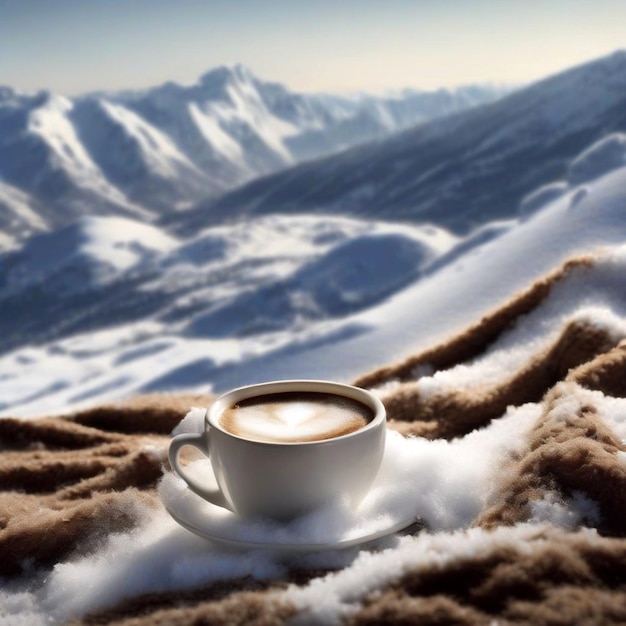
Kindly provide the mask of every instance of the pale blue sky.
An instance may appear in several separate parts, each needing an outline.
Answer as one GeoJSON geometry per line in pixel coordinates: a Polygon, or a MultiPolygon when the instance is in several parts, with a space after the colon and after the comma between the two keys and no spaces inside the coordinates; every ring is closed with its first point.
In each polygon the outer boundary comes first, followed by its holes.
{"type": "Polygon", "coordinates": [[[135,88],[159,84],[169,79],[189,84],[208,69],[225,63],[242,62],[262,78],[279,81],[299,91],[378,91],[406,86],[427,88],[476,82],[522,83],[626,47],[626,0],[613,0],[343,0],[0,0],[0,83],[28,90],[47,88],[67,95],[95,89],[135,88]]]}

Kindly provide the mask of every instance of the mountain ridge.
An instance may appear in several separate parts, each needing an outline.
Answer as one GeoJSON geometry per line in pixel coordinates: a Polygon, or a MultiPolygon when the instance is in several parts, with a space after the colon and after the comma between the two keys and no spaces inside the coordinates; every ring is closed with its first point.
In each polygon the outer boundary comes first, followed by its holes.
{"type": "MultiPolygon", "coordinates": [[[[556,196],[535,200],[517,220],[493,222],[459,238],[441,228],[330,216],[272,215],[211,228],[186,239],[177,239],[152,226],[115,217],[90,217],[68,227],[32,238],[20,251],[0,255],[0,360],[6,373],[0,379],[6,410],[32,411],[43,402],[69,404],[133,393],[212,387],[215,391],[273,377],[354,377],[365,364],[379,365],[417,344],[427,346],[455,329],[460,318],[479,320],[496,301],[504,301],[525,284],[571,258],[617,247],[623,257],[626,142],[624,135],[612,135],[588,147],[570,161],[571,178],[556,196]],[[24,365],[28,365],[28,384],[14,385],[24,365]]],[[[596,306],[596,296],[582,285],[570,291],[587,308],[596,306]]],[[[609,260],[606,268],[617,285],[624,282],[609,260]]]]}
{"type": "Polygon", "coordinates": [[[213,198],[255,177],[392,132],[435,115],[496,97],[499,90],[475,87],[443,92],[437,96],[444,105],[433,108],[431,93],[413,94],[408,92],[394,99],[371,96],[352,98],[322,94],[298,94],[281,85],[259,79],[241,64],[209,70],[194,84],[186,86],[170,82],[140,91],[94,92],[70,98],[47,91],[24,93],[9,87],[0,87],[0,181],[22,195],[22,200],[38,215],[39,220],[23,220],[13,228],[7,219],[0,223],[2,240],[18,242],[34,232],[58,227],[85,215],[111,214],[150,221],[183,210],[205,198],[213,198]]]}
{"type": "Polygon", "coordinates": [[[618,52],[546,78],[495,101],[422,124],[373,143],[355,147],[338,154],[297,165],[288,170],[257,179],[214,200],[199,204],[187,214],[189,228],[274,212],[318,212],[405,221],[434,222],[463,234],[492,219],[516,216],[520,201],[528,193],[546,183],[565,177],[569,161],[582,150],[607,134],[626,129],[626,51],[618,52]],[[522,177],[512,174],[523,171],[522,177]]]}

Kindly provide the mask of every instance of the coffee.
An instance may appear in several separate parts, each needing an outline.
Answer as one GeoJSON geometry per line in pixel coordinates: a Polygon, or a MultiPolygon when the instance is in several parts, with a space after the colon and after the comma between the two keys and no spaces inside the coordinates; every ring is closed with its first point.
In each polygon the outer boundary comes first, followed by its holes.
{"type": "Polygon", "coordinates": [[[285,392],[247,398],[225,409],[220,415],[219,422],[223,429],[237,436],[256,441],[282,443],[294,443],[327,440],[351,433],[365,427],[374,417],[374,413],[369,407],[358,401],[338,395],[320,392],[285,392]]]}
{"type": "Polygon", "coordinates": [[[367,494],[379,470],[385,449],[386,429],[386,410],[380,399],[367,390],[330,381],[314,380],[282,380],[241,387],[221,395],[207,410],[204,431],[177,434],[170,443],[168,457],[173,470],[182,478],[192,492],[212,505],[232,511],[241,518],[254,517],[289,520],[335,502],[355,508],[367,494]],[[180,459],[182,450],[189,445],[210,459],[211,468],[204,474],[189,471],[180,459]]]}

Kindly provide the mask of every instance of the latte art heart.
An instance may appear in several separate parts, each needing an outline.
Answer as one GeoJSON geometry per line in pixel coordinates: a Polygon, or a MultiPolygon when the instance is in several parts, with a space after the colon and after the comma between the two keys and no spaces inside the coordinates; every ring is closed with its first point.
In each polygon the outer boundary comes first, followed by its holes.
{"type": "MultiPolygon", "coordinates": [[[[269,405],[274,411],[273,416],[276,420],[277,425],[283,424],[288,427],[297,427],[313,420],[317,419],[323,419],[323,414],[319,406],[310,402],[297,402],[291,403],[269,405]]],[[[265,414],[265,410],[256,406],[257,411],[265,414]]]]}
{"type": "Polygon", "coordinates": [[[365,406],[358,402],[339,396],[321,393],[291,392],[249,399],[225,410],[220,419],[220,424],[228,431],[240,437],[257,441],[291,443],[323,440],[344,435],[364,427],[373,417],[372,412],[365,406]]]}

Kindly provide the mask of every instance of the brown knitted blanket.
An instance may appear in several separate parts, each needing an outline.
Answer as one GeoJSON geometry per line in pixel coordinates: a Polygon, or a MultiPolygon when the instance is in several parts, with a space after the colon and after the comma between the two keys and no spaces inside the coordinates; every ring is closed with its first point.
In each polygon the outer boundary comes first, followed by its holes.
{"type": "MultiPolygon", "coordinates": [[[[444,344],[363,377],[355,383],[376,390],[388,408],[389,428],[418,441],[429,455],[456,445],[459,450],[511,433],[511,442],[491,469],[483,500],[476,511],[469,505],[454,518],[448,511],[423,509],[423,522],[378,545],[331,554],[280,559],[270,554],[225,553],[170,521],[156,489],[166,467],[165,454],[170,434],[192,406],[207,406],[210,397],[152,396],[65,416],[28,420],[0,419],[0,624],[60,623],[137,625],[158,624],[407,623],[432,624],[626,624],[626,342],[617,329],[583,317],[565,319],[556,332],[518,354],[514,369],[493,367],[490,377],[445,377],[448,372],[469,372],[506,345],[510,352],[523,347],[520,330],[571,272],[584,272],[594,261],[582,259],[569,263],[444,344]],[[178,552],[196,553],[197,561],[175,562],[178,552]],[[156,526],[171,523],[166,533],[149,539],[156,526]],[[83,589],[91,589],[83,603],[77,600],[83,589]]],[[[457,493],[438,507],[461,502],[463,494],[457,493]]],[[[409,497],[424,498],[425,481],[409,497]]],[[[433,475],[431,483],[450,490],[450,485],[433,475]]]]}

